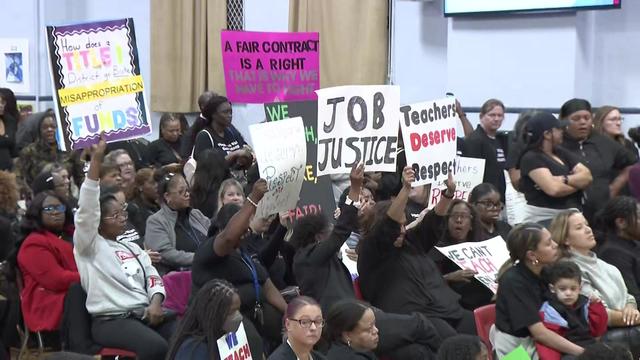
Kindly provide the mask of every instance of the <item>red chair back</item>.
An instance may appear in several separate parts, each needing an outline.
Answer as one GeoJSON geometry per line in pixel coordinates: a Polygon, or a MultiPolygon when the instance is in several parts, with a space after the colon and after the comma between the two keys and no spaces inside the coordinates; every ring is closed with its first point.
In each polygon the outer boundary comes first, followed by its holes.
{"type": "Polygon", "coordinates": [[[356,277],[353,281],[353,285],[356,299],[360,300],[364,300],[362,294],[360,287],[359,278],[360,277],[356,277]]]}
{"type": "Polygon", "coordinates": [[[180,318],[182,317],[186,311],[188,305],[191,289],[191,271],[182,271],[178,272],[171,272],[163,276],[163,280],[166,296],[163,305],[166,308],[176,312],[180,318]]]}
{"type": "Polygon", "coordinates": [[[478,335],[484,342],[487,347],[489,358],[489,360],[492,360],[493,349],[491,343],[489,339],[489,335],[491,326],[495,323],[496,317],[495,304],[490,304],[481,307],[474,310],[474,317],[478,335]]]}
{"type": "Polygon", "coordinates": [[[115,357],[119,358],[121,357],[126,358],[130,358],[135,359],[137,355],[133,352],[122,349],[112,348],[102,348],[100,352],[99,353],[100,356],[105,357],[115,357]]]}

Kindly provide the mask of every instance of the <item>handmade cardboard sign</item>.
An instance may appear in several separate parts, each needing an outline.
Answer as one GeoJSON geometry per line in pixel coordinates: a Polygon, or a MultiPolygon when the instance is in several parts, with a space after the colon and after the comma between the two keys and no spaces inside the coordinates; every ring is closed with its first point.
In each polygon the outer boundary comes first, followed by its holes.
{"type": "Polygon", "coordinates": [[[252,356],[243,324],[241,323],[237,331],[233,333],[228,333],[217,340],[217,343],[220,359],[225,360],[249,360],[253,359],[252,356]]]}
{"type": "MultiPolygon", "coordinates": [[[[456,190],[453,198],[467,200],[472,189],[483,182],[485,159],[461,157],[457,157],[455,161],[454,178],[456,185],[456,190]]],[[[441,200],[442,192],[447,188],[445,183],[446,177],[431,185],[431,190],[428,201],[428,208],[431,209],[441,200]]]]}

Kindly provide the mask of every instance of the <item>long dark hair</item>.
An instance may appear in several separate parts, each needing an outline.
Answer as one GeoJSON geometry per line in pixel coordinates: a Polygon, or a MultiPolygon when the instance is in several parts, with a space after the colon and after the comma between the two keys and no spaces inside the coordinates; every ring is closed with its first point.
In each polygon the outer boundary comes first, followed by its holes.
{"type": "Polygon", "coordinates": [[[498,278],[517,262],[521,262],[526,261],[526,255],[528,251],[535,251],[542,239],[541,237],[541,233],[544,227],[537,223],[527,222],[518,225],[511,230],[508,235],[506,241],[510,259],[505,262],[498,271],[498,278]]]}
{"type": "Polygon", "coordinates": [[[26,211],[21,223],[21,232],[25,237],[32,232],[42,232],[47,230],[42,222],[42,209],[44,201],[48,197],[53,197],[59,200],[62,204],[66,206],[65,215],[65,222],[64,226],[65,228],[73,223],[73,213],[71,208],[66,201],[54,193],[53,191],[48,190],[39,193],[35,195],[26,211]]]}
{"type": "Polygon", "coordinates": [[[638,203],[635,198],[628,196],[617,196],[617,197],[610,199],[602,209],[597,213],[595,226],[599,233],[599,235],[604,235],[603,239],[608,236],[617,234],[618,230],[616,223],[616,219],[622,218],[628,224],[635,224],[638,220],[638,213],[637,209],[638,203]]]}
{"type": "Polygon", "coordinates": [[[6,102],[4,112],[14,118],[16,122],[20,120],[20,114],[17,105],[17,100],[15,95],[11,89],[7,88],[0,88],[0,97],[6,102]]]}
{"type": "MultiPolygon", "coordinates": [[[[225,160],[225,156],[220,150],[214,149],[206,149],[200,154],[197,167],[194,173],[191,186],[191,199],[192,207],[197,208],[203,207],[207,201],[210,201],[207,195],[213,191],[216,196],[221,184],[230,174],[228,167],[225,160]]],[[[217,195],[215,199],[217,205],[216,209],[221,204],[217,204],[217,195]]]]}
{"type": "Polygon", "coordinates": [[[193,299],[172,338],[168,352],[167,359],[173,359],[176,355],[183,342],[188,338],[192,338],[195,342],[194,347],[199,343],[205,343],[208,349],[209,358],[219,358],[217,343],[217,339],[224,335],[223,325],[228,315],[232,304],[233,298],[237,291],[232,284],[225,280],[219,279],[213,279],[208,282],[201,288],[193,299]]]}
{"type": "Polygon", "coordinates": [[[310,214],[300,218],[294,226],[290,242],[294,249],[297,250],[315,242],[316,240],[315,236],[325,230],[329,227],[329,219],[322,213],[317,214],[310,214]]]}
{"type": "Polygon", "coordinates": [[[448,223],[450,217],[453,211],[453,209],[456,205],[463,204],[469,209],[471,216],[471,229],[467,235],[466,241],[474,242],[475,241],[482,241],[484,228],[481,223],[480,218],[474,206],[463,200],[459,199],[453,199],[450,204],[444,217],[445,225],[441,240],[444,240],[450,238],[448,223]]]}
{"type": "Polygon", "coordinates": [[[327,315],[326,320],[327,323],[324,329],[324,335],[327,341],[331,342],[339,340],[342,338],[342,333],[351,331],[355,329],[366,311],[372,308],[364,302],[354,299],[345,299],[339,301],[332,305],[327,315]]]}

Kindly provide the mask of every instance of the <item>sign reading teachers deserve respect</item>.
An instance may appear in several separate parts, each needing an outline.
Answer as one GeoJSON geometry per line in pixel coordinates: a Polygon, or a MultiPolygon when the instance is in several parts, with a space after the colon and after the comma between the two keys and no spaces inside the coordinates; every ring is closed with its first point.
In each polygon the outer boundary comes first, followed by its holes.
{"type": "MultiPolygon", "coordinates": [[[[467,201],[470,193],[474,187],[482,183],[484,174],[486,160],[484,159],[461,157],[457,157],[454,161],[454,180],[456,184],[456,189],[454,194],[454,198],[467,201]]],[[[445,182],[446,178],[442,178],[442,179],[432,184],[427,207],[431,210],[440,200],[443,192],[446,188],[445,182]]]]}
{"type": "Polygon", "coordinates": [[[108,142],[123,140],[142,136],[152,132],[144,92],[144,85],[140,70],[133,19],[126,19],[61,26],[46,26],[47,42],[51,76],[53,84],[59,135],[59,146],[63,151],[87,147],[99,141],[99,134],[104,131],[108,142]]]}
{"type": "Polygon", "coordinates": [[[450,171],[454,171],[455,163],[457,139],[456,134],[456,124],[458,117],[454,98],[445,98],[400,107],[401,117],[401,125],[407,162],[414,170],[416,179],[411,186],[418,186],[438,182],[447,178],[450,171]]]}
{"type": "Polygon", "coordinates": [[[288,211],[295,208],[298,201],[303,182],[307,155],[306,150],[306,144],[303,123],[301,117],[251,125],[249,129],[260,172],[260,176],[267,181],[268,192],[264,196],[258,205],[256,212],[257,217],[264,217],[284,211],[288,211]]]}
{"type": "Polygon", "coordinates": [[[484,285],[495,293],[497,292],[497,274],[498,270],[509,258],[509,253],[504,240],[499,236],[480,242],[467,242],[444,247],[436,247],[436,249],[462,269],[468,269],[475,270],[477,273],[474,277],[484,285]]]}
{"type": "Polygon", "coordinates": [[[398,112],[400,96],[399,86],[385,85],[369,85],[367,86],[342,86],[318,90],[318,176],[332,174],[349,173],[355,164],[364,163],[366,171],[396,172],[396,166],[398,131],[398,112]]]}
{"type": "Polygon", "coordinates": [[[222,54],[227,97],[233,102],[246,103],[267,103],[276,101],[299,100],[314,100],[316,96],[314,91],[319,88],[320,81],[319,72],[319,34],[315,32],[285,33],[269,32],[228,31],[221,31],[222,54]]]}

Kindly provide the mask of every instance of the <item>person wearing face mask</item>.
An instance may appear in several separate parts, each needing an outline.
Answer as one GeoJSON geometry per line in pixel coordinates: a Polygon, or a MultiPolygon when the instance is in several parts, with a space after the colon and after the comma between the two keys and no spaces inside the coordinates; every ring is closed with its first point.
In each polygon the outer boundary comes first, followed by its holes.
{"type": "Polygon", "coordinates": [[[375,313],[371,307],[360,301],[352,299],[342,300],[332,305],[328,313],[325,336],[331,344],[327,357],[328,360],[377,360],[378,358],[373,352],[377,347],[379,339],[375,313]]]}
{"type": "Polygon", "coordinates": [[[161,117],[159,122],[160,134],[159,138],[151,143],[148,148],[149,157],[152,164],[157,167],[161,167],[166,165],[179,163],[182,162],[182,158],[179,153],[180,152],[181,136],[181,126],[178,114],[168,113],[164,113],[161,117]]]}
{"type": "MultiPolygon", "coordinates": [[[[167,357],[168,360],[221,360],[217,344],[217,340],[226,334],[237,331],[243,319],[240,309],[241,301],[237,291],[230,283],[224,280],[214,279],[206,283],[193,298],[172,339],[167,357]]],[[[258,359],[255,355],[253,358],[258,359]]]]}
{"type": "Polygon", "coordinates": [[[480,122],[475,131],[464,139],[463,156],[477,158],[485,159],[485,169],[483,182],[488,182],[493,184],[499,189],[502,199],[504,199],[505,189],[505,182],[503,170],[506,170],[506,161],[508,154],[508,137],[504,134],[498,132],[504,119],[505,107],[501,101],[496,99],[489,99],[482,105],[480,113],[480,122]]]}
{"type": "MultiPolygon", "coordinates": [[[[415,179],[414,170],[406,166],[403,172],[403,187],[393,201],[383,201],[376,204],[371,217],[363,226],[363,237],[360,243],[358,262],[358,272],[360,276],[360,286],[364,299],[386,312],[405,314],[416,312],[425,315],[435,327],[437,332],[442,339],[455,335],[459,332],[473,334],[477,333],[472,312],[461,307],[459,303],[460,296],[447,285],[434,261],[427,255],[438,241],[428,221],[422,221],[409,230],[405,229],[406,218],[405,209],[412,183],[415,179]]],[[[452,199],[454,194],[446,191],[447,196],[452,199]]]]}
{"type": "Polygon", "coordinates": [[[263,339],[273,343],[279,343],[281,334],[281,316],[286,307],[286,302],[270,278],[267,271],[259,258],[250,255],[246,250],[244,244],[249,234],[249,225],[257,207],[267,190],[267,184],[264,179],[260,179],[253,185],[253,189],[239,211],[236,204],[228,204],[220,208],[215,221],[209,230],[209,236],[196,251],[192,265],[192,294],[197,293],[198,289],[211,279],[224,279],[230,282],[238,289],[241,301],[241,311],[245,319],[244,324],[250,348],[254,357],[259,358],[266,347],[263,343],[263,339]]]}
{"type": "Polygon", "coordinates": [[[583,164],[585,160],[559,146],[563,142],[561,128],[566,125],[567,121],[559,121],[553,114],[546,112],[537,112],[528,122],[525,128],[527,136],[527,146],[520,159],[519,166],[521,171],[520,190],[524,193],[527,203],[525,207],[525,220],[532,222],[543,222],[547,224],[559,213],[565,209],[574,208],[582,209],[583,203],[582,191],[588,188],[592,182],[592,172],[583,164]]]}
{"type": "Polygon", "coordinates": [[[585,189],[585,201],[583,209],[585,216],[591,223],[595,220],[594,216],[598,209],[611,198],[619,194],[627,184],[630,168],[636,161],[635,156],[621,144],[593,129],[593,125],[591,104],[587,100],[574,98],[564,103],[560,111],[560,119],[569,121],[565,131],[562,146],[578,157],[579,161],[589,169],[593,178],[592,184],[585,189]]]}
{"type": "Polygon", "coordinates": [[[284,318],[284,322],[286,341],[279,346],[268,358],[268,360],[321,360],[325,359],[324,355],[312,349],[321,338],[322,330],[325,324],[320,306],[312,297],[300,296],[292,300],[287,306],[284,318]]]}
{"type": "Polygon", "coordinates": [[[31,331],[58,331],[62,317],[64,297],[71,284],[81,281],[73,255],[73,244],[71,240],[73,235],[73,216],[71,209],[67,207],[63,199],[51,191],[45,191],[37,194],[28,208],[21,226],[23,232],[28,234],[20,247],[17,256],[18,265],[23,277],[24,286],[21,293],[21,302],[24,319],[27,326],[31,331]]]}
{"type": "Polygon", "coordinates": [[[198,210],[190,207],[190,194],[186,181],[182,175],[166,172],[160,172],[157,179],[159,198],[161,202],[161,209],[147,219],[146,232],[146,243],[148,247],[160,253],[162,257],[161,263],[156,266],[161,274],[176,270],[190,268],[195,253],[198,248],[206,239],[211,220],[205,216],[198,210]]]}

